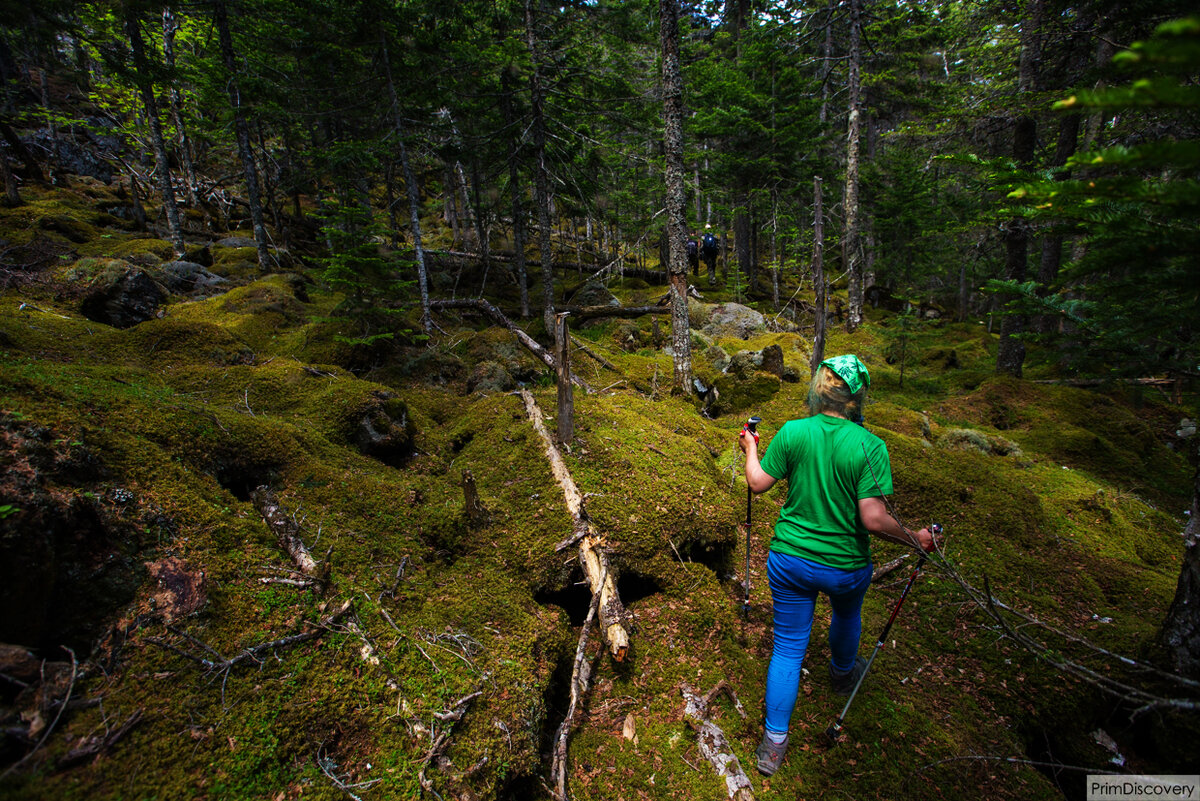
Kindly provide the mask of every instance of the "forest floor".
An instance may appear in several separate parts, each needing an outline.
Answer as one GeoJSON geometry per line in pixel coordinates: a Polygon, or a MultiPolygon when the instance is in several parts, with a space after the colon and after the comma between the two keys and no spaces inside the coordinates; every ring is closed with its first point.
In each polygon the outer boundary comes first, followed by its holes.
{"type": "MultiPolygon", "coordinates": [[[[191,230],[225,284],[201,296],[172,294],[155,317],[123,330],[88,319],[81,311],[115,269],[159,278],[172,247],[134,231],[111,212],[124,202],[102,186],[81,182],[72,189],[28,190],[25,206],[0,211],[6,255],[0,304],[0,617],[7,640],[31,650],[36,670],[18,674],[21,648],[2,650],[0,798],[70,798],[545,798],[553,736],[566,711],[571,670],[589,599],[574,549],[554,550],[571,531],[570,515],[521,400],[504,384],[481,390],[496,366],[529,389],[549,421],[557,409],[552,375],[505,331],[464,313],[440,313],[432,340],[362,345],[314,266],[295,256],[287,273],[260,274],[252,251],[191,230]],[[258,485],[270,486],[322,568],[315,578],[298,573],[251,498],[258,485]],[[488,518],[474,521],[464,508],[463,471],[471,472],[488,518]]],[[[827,607],[819,607],[786,762],[770,780],[753,772],[772,627],[764,561],[781,489],[754,499],[750,543],[751,613],[740,616],[747,497],[735,441],[746,415],[760,414],[764,445],[786,420],[805,415],[811,320],[774,317],[748,336],[700,330],[734,291],[701,281],[693,312],[696,375],[723,388],[719,417],[670,392],[671,359],[656,342],[652,318],[599,320],[572,333],[609,366],[575,349],[573,367],[595,392],[575,391],[576,439],[563,456],[617,570],[632,647],[618,663],[593,635],[591,683],[569,742],[569,796],[578,799],[727,798],[683,716],[682,684],[702,692],[725,680],[749,713],[722,699],[712,711],[760,799],[1080,798],[1088,771],[1196,773],[1195,721],[1156,709],[1140,715],[1050,663],[1070,659],[1158,692],[1156,684],[1043,627],[1008,617],[1049,652],[1038,659],[971,599],[963,582],[1046,624],[1133,659],[1155,659],[1154,637],[1175,591],[1191,477],[1176,431],[1197,405],[1174,406],[1154,388],[1083,390],[1031,380],[1057,377],[1052,354],[1032,352],[1026,381],[994,376],[996,338],[982,321],[926,323],[909,341],[903,381],[894,357],[900,318],[877,310],[853,336],[834,329],[826,353],[857,352],[873,375],[866,425],[889,445],[898,513],[910,527],[941,522],[947,550],[918,580],[847,719],[845,741],[832,746],[823,735],[842,707],[825,680],[827,607]],[[777,344],[797,382],[746,367],[722,374],[724,359],[777,344]]],[[[909,575],[907,565],[872,587],[864,609],[864,654],[909,575]]],[[[666,289],[618,277],[608,287],[628,307],[654,302],[666,289]]],[[[493,278],[498,305],[514,306],[512,285],[493,278]]],[[[882,543],[877,566],[904,552],[882,543]]]]}

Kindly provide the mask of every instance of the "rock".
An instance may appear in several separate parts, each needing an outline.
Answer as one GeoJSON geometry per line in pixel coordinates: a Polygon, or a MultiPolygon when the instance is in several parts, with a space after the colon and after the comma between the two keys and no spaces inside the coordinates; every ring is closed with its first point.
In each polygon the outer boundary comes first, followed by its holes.
{"type": "Polygon", "coordinates": [[[589,280],[574,294],[573,303],[580,306],[605,306],[620,307],[621,303],[602,282],[594,280],[589,280]]]}
{"type": "Polygon", "coordinates": [[[801,380],[801,376],[798,370],[793,367],[785,365],[780,376],[783,381],[790,383],[797,383],[801,380]]]}
{"type": "Polygon", "coordinates": [[[761,352],[761,370],[771,373],[782,378],[784,371],[783,352],[781,346],[776,344],[765,347],[761,352]]]}
{"type": "Polygon", "coordinates": [[[109,280],[98,283],[81,304],[80,310],[88,319],[118,328],[128,328],[159,316],[159,307],[167,300],[167,292],[141,268],[131,266],[118,275],[110,276],[109,280]]]}
{"type": "Polygon", "coordinates": [[[740,378],[748,378],[752,373],[761,368],[763,362],[762,351],[738,351],[732,358],[729,366],[726,372],[733,374],[740,378]]]}
{"type": "Polygon", "coordinates": [[[199,264],[204,267],[211,267],[213,264],[213,257],[210,248],[206,246],[191,245],[186,247],[183,257],[184,260],[199,264]]]}
{"type": "Polygon", "coordinates": [[[742,339],[748,339],[751,334],[765,330],[765,319],[762,314],[746,306],[735,303],[726,303],[716,306],[713,312],[710,323],[703,328],[703,332],[713,337],[738,337],[742,339]]]}
{"type": "Polygon", "coordinates": [[[64,172],[96,178],[106,184],[111,183],[115,174],[114,167],[102,157],[117,153],[120,147],[119,138],[101,136],[91,132],[101,127],[112,129],[112,122],[90,117],[87,126],[74,126],[72,136],[54,137],[43,128],[39,128],[21,139],[34,150],[49,154],[49,160],[57,165],[64,172]]]}
{"type": "Polygon", "coordinates": [[[715,369],[720,372],[725,372],[729,366],[731,362],[729,355],[719,346],[714,345],[705,351],[705,356],[712,364],[715,369]]]}
{"type": "Polygon", "coordinates": [[[516,383],[507,370],[499,363],[492,361],[485,361],[476,365],[467,379],[467,393],[482,392],[506,392],[516,388],[516,383]]]}
{"type": "Polygon", "coordinates": [[[253,239],[245,237],[233,236],[219,240],[215,245],[226,248],[257,248],[257,242],[253,239]]]}
{"type": "Polygon", "coordinates": [[[171,292],[180,294],[193,292],[211,294],[206,292],[226,282],[226,279],[209,271],[199,263],[183,260],[167,262],[160,266],[166,288],[171,292]]]}

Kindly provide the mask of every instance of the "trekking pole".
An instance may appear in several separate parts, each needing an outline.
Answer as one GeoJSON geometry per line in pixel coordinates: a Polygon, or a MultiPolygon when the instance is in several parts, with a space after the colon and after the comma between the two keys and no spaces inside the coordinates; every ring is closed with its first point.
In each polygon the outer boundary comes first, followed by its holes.
{"type": "MultiPolygon", "coordinates": [[[[746,555],[744,581],[745,596],[741,608],[743,619],[747,619],[750,608],[750,540],[751,518],[751,504],[753,493],[748,484],[747,491],[747,501],[745,526],[746,546],[746,555]]],[[[743,432],[747,432],[754,437],[756,444],[759,438],[755,427],[761,422],[761,418],[757,416],[751,416],[743,426],[743,432]]]]}
{"type": "MultiPolygon", "coordinates": [[[[923,552],[915,568],[893,608],[886,624],[878,638],[875,646],[867,662],[841,712],[837,718],[824,733],[835,745],[843,728],[843,722],[876,656],[883,645],[903,603],[928,558],[928,553],[923,552]]],[[[928,527],[935,538],[942,534],[942,527],[936,523],[928,527]]]]}

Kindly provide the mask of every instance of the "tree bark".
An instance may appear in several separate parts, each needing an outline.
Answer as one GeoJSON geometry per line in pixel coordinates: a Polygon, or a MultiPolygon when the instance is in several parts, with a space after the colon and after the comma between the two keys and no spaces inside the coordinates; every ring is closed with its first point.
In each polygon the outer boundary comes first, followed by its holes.
{"type": "Polygon", "coordinates": [[[18,206],[22,204],[22,199],[20,195],[19,188],[16,178],[9,164],[7,154],[0,148],[0,170],[2,172],[5,188],[5,192],[6,204],[10,207],[18,206]]]}
{"type": "MultiPolygon", "coordinates": [[[[1061,267],[1064,238],[1062,234],[1056,232],[1043,235],[1038,279],[1039,285],[1039,294],[1048,294],[1051,286],[1057,279],[1061,267]]],[[[1058,138],[1052,162],[1049,166],[1062,167],[1074,152],[1077,144],[1081,116],[1077,114],[1069,114],[1060,118],[1058,138]]],[[[1039,315],[1035,323],[1035,329],[1042,333],[1049,333],[1059,324],[1055,315],[1039,315]]],[[[1065,181],[1068,175],[1061,174],[1056,179],[1065,181]]]]}
{"type": "Polygon", "coordinates": [[[224,64],[229,77],[227,89],[233,113],[236,141],[247,189],[247,197],[256,244],[259,267],[264,270],[270,270],[271,262],[261,204],[258,172],[251,147],[249,129],[243,110],[243,106],[237,79],[239,73],[229,25],[226,0],[214,0],[214,17],[224,64]]]}
{"type": "Polygon", "coordinates": [[[125,9],[124,25],[129,39],[139,92],[144,106],[150,131],[160,194],[167,222],[168,236],[175,248],[177,254],[181,255],[185,248],[169,165],[164,136],[158,114],[158,105],[150,75],[150,68],[146,53],[139,20],[134,5],[128,4],[125,9]]]}
{"type": "MultiPolygon", "coordinates": [[[[1040,59],[1038,37],[1040,33],[1043,0],[1031,0],[1027,16],[1021,27],[1021,47],[1016,104],[1020,107],[1029,102],[1029,94],[1035,91],[1040,59]]],[[[1002,319],[995,372],[1021,377],[1026,350],[1024,343],[1017,337],[1027,329],[1027,322],[1024,315],[1009,313],[1002,319]]],[[[1026,278],[1029,232],[1029,225],[1024,219],[1013,219],[1006,224],[1004,235],[1006,256],[1005,261],[1005,279],[1021,282],[1026,278]]],[[[1029,169],[1033,166],[1036,144],[1036,120],[1023,109],[1015,122],[1013,137],[1013,156],[1020,169],[1029,169]]]]}
{"type": "Polygon", "coordinates": [[[544,90],[541,69],[541,61],[536,30],[537,22],[533,4],[538,0],[524,0],[526,31],[526,41],[531,60],[530,83],[532,121],[531,128],[534,162],[534,198],[537,208],[539,224],[539,247],[541,254],[543,285],[543,321],[547,332],[553,331],[554,306],[553,257],[551,235],[552,225],[548,168],[546,162],[546,142],[544,112],[544,90]]]}
{"type": "Polygon", "coordinates": [[[555,340],[557,403],[556,417],[558,442],[562,445],[572,445],[574,432],[574,417],[573,394],[569,354],[570,344],[567,321],[568,313],[563,312],[556,315],[554,328],[555,340]]]}
{"type": "Polygon", "coordinates": [[[679,58],[679,0],[660,0],[660,37],[662,53],[666,172],[666,199],[669,264],[670,301],[672,316],[673,392],[685,395],[692,394],[692,374],[687,289],[687,269],[683,142],[683,86],[679,58]]]}
{"type": "MultiPolygon", "coordinates": [[[[191,143],[185,127],[183,115],[183,99],[176,82],[172,81],[170,89],[171,113],[176,130],[179,156],[185,178],[188,204],[194,207],[197,203],[196,190],[197,180],[193,161],[191,155],[191,143]]],[[[176,65],[174,51],[174,42],[179,26],[172,8],[163,8],[163,41],[164,57],[168,67],[173,73],[176,65]]]]}
{"type": "Polygon", "coordinates": [[[824,359],[823,355],[825,346],[827,323],[827,285],[823,262],[824,240],[822,178],[818,175],[814,180],[814,211],[813,276],[815,300],[814,323],[815,331],[813,348],[810,360],[810,373],[814,375],[824,359]]]}
{"type": "Polygon", "coordinates": [[[844,200],[843,258],[848,276],[848,311],[846,323],[847,332],[854,332],[863,320],[863,288],[861,235],[859,217],[859,165],[861,145],[861,96],[860,75],[861,53],[861,0],[849,0],[850,24],[848,63],[848,122],[844,200]]]}
{"type": "Polygon", "coordinates": [[[405,143],[406,131],[400,111],[391,67],[386,39],[381,37],[381,45],[389,96],[391,114],[405,180],[410,213],[410,225],[418,277],[418,284],[421,306],[421,321],[423,333],[428,334],[432,333],[432,323],[426,266],[419,215],[420,209],[420,202],[416,179],[409,160],[405,143]]]}

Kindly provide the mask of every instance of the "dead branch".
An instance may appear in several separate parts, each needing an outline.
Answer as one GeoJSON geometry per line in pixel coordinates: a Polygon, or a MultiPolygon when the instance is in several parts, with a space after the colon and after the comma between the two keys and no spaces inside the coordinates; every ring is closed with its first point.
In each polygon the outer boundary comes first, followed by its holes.
{"type": "Polygon", "coordinates": [[[323,743],[317,750],[317,764],[322,773],[332,782],[334,786],[355,801],[363,801],[353,790],[368,789],[383,781],[383,779],[375,779],[354,783],[347,783],[349,777],[345,775],[340,776],[336,773],[338,765],[324,750],[323,743]]]}
{"type": "Polygon", "coordinates": [[[875,569],[872,574],[871,583],[875,583],[896,570],[908,559],[911,554],[905,553],[899,557],[875,569]]]}
{"type": "Polygon", "coordinates": [[[429,750],[421,761],[421,768],[418,775],[419,782],[424,790],[434,793],[432,781],[426,776],[426,771],[430,763],[436,760],[441,764],[441,758],[450,743],[450,736],[453,724],[462,718],[470,702],[479,697],[482,693],[477,691],[455,701],[448,710],[441,713],[435,713],[435,717],[450,724],[447,728],[435,737],[429,750]]]}
{"type": "Polygon", "coordinates": [[[301,573],[312,578],[321,584],[325,584],[328,580],[330,571],[330,563],[327,557],[323,564],[317,562],[304,544],[300,534],[301,526],[280,504],[274,491],[262,484],[251,493],[251,498],[267,526],[275,535],[277,542],[288,554],[301,573]]]}
{"type": "Polygon", "coordinates": [[[237,665],[249,660],[259,661],[259,656],[275,650],[286,648],[318,637],[333,624],[342,618],[351,610],[352,601],[346,600],[339,608],[319,621],[309,630],[247,648],[232,657],[225,658],[211,647],[194,637],[172,626],[167,626],[168,630],[182,637],[191,643],[196,650],[188,650],[167,641],[149,636],[146,641],[159,647],[173,652],[198,664],[206,671],[228,672],[237,665]],[[201,656],[197,650],[206,653],[213,658],[201,656]]]}
{"type": "Polygon", "coordinates": [[[564,494],[573,523],[573,532],[587,531],[579,536],[579,558],[593,593],[601,595],[599,611],[601,627],[612,654],[617,661],[623,660],[629,646],[629,636],[624,624],[624,608],[618,595],[601,534],[588,519],[583,504],[583,498],[542,420],[542,414],[531,393],[523,389],[520,393],[530,420],[541,439],[552,471],[564,494]]]}
{"type": "Polygon", "coordinates": [[[577,350],[588,356],[605,368],[620,373],[622,371],[611,363],[585,346],[577,337],[571,337],[571,340],[577,350]]]}
{"type": "Polygon", "coordinates": [[[696,732],[699,751],[725,780],[727,795],[733,801],[751,801],[755,798],[750,780],[742,768],[727,739],[720,727],[709,719],[710,710],[707,703],[720,691],[729,691],[722,681],[703,698],[685,682],[679,686],[685,701],[683,713],[688,726],[696,732]]]}
{"type": "Polygon", "coordinates": [[[580,699],[588,692],[592,670],[586,655],[586,645],[589,634],[596,617],[600,603],[600,593],[595,593],[593,597],[581,631],[574,660],[572,675],[570,683],[570,700],[566,714],[556,734],[550,778],[557,801],[568,801],[567,786],[567,748],[569,736],[574,726],[576,713],[580,699]]]}
{"type": "Polygon", "coordinates": [[[102,737],[88,737],[83,739],[60,758],[56,764],[57,769],[62,770],[95,758],[110,749],[141,721],[143,714],[143,709],[139,708],[127,718],[121,726],[112,730],[102,737]]]}
{"type": "MultiPolygon", "coordinates": [[[[484,299],[464,299],[446,300],[430,301],[430,309],[474,309],[481,312],[511,332],[521,344],[552,370],[556,370],[556,361],[552,355],[524,331],[511,322],[497,307],[484,299]]],[[[586,383],[573,373],[571,379],[572,383],[590,393],[590,389],[586,383]]]]}

